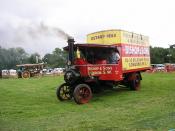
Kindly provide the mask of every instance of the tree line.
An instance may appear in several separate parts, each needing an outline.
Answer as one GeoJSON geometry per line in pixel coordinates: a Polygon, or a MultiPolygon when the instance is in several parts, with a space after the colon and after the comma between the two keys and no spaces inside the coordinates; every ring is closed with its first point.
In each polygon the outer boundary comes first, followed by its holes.
{"type": "Polygon", "coordinates": [[[175,63],[175,48],[171,47],[171,48],[154,47],[150,47],[150,51],[151,63],[154,64],[170,63],[175,63]]]}
{"type": "Polygon", "coordinates": [[[16,69],[16,65],[21,64],[29,64],[27,63],[33,64],[37,62],[36,60],[38,60],[38,63],[44,62],[48,68],[63,67],[65,66],[66,60],[66,53],[62,50],[58,48],[54,48],[56,49],[51,53],[45,54],[45,55],[42,59],[41,56],[40,57],[39,53],[28,54],[24,49],[20,47],[16,48],[10,48],[8,49],[0,47],[0,70],[7,69],[16,69]]]}
{"type": "MultiPolygon", "coordinates": [[[[47,67],[53,68],[58,67],[65,67],[67,57],[66,52],[58,48],[55,48],[53,52],[45,54],[43,58],[39,55],[39,53],[28,54],[24,49],[19,47],[17,48],[11,48],[7,49],[0,47],[0,70],[5,69],[16,69],[16,65],[19,64],[36,63],[36,57],[38,58],[38,62],[42,62],[46,63],[47,67]]],[[[154,47],[150,47],[150,51],[151,61],[152,64],[169,63],[175,63],[175,48],[170,48],[154,47]]]]}

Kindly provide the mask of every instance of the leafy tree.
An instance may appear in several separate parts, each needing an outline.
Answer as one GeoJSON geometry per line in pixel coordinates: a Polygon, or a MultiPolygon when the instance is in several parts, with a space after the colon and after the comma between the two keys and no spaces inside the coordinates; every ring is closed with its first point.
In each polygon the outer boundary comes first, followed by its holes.
{"type": "Polygon", "coordinates": [[[160,47],[153,47],[155,48],[150,47],[150,51],[151,61],[152,64],[155,64],[168,63],[169,59],[168,55],[169,53],[168,49],[167,49],[160,47]]]}
{"type": "Polygon", "coordinates": [[[52,68],[59,67],[65,67],[66,59],[66,55],[65,51],[60,50],[62,49],[56,48],[55,49],[52,53],[53,54],[46,54],[43,59],[44,62],[48,64],[49,67],[54,67],[52,68]]]}
{"type": "Polygon", "coordinates": [[[33,55],[32,53],[28,59],[28,63],[34,64],[35,63],[39,63],[43,61],[40,59],[40,55],[37,53],[33,53],[33,55]]]}
{"type": "Polygon", "coordinates": [[[18,64],[22,64],[25,60],[27,62],[26,60],[28,56],[28,55],[25,51],[24,49],[20,48],[11,48],[7,49],[3,48],[0,47],[0,67],[1,71],[3,69],[10,69],[14,68],[12,69],[16,68],[17,63],[18,64]]]}
{"type": "Polygon", "coordinates": [[[170,53],[169,58],[169,62],[171,63],[175,63],[175,48],[170,48],[169,51],[169,55],[170,53]]]}

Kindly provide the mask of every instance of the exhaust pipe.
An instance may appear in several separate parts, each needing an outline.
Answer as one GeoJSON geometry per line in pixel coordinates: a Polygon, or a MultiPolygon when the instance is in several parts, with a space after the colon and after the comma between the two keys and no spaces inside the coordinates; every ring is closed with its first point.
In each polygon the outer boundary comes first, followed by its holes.
{"type": "Polygon", "coordinates": [[[68,64],[68,65],[72,65],[74,60],[74,42],[75,44],[74,38],[70,37],[70,39],[69,37],[67,43],[68,41],[69,54],[69,56],[68,61],[69,59],[68,64]]]}

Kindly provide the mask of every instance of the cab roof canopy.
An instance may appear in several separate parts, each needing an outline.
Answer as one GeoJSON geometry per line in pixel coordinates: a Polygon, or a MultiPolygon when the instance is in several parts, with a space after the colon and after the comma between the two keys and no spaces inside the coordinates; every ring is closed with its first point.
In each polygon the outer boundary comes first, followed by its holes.
{"type": "Polygon", "coordinates": [[[27,64],[15,65],[18,67],[26,67],[39,66],[43,66],[45,64],[43,63],[39,63],[37,64],[27,64]]]}
{"type": "MultiPolygon", "coordinates": [[[[78,48],[80,49],[91,48],[109,48],[113,49],[117,47],[113,45],[97,44],[90,44],[86,43],[82,44],[77,43],[79,44],[74,44],[74,50],[78,48]]],[[[68,51],[69,47],[67,46],[63,48],[64,50],[68,51]]]]}

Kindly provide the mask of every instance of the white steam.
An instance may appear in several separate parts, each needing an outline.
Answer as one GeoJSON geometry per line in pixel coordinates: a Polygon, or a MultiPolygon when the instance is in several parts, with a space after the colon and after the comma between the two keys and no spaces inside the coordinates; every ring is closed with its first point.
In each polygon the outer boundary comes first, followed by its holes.
{"type": "Polygon", "coordinates": [[[32,53],[37,52],[43,56],[44,54],[52,51],[57,47],[62,48],[62,47],[67,45],[67,39],[72,37],[66,33],[62,30],[58,28],[48,26],[42,23],[39,24],[34,24],[22,25],[15,27],[14,27],[10,25],[0,26],[0,46],[8,48],[15,47],[20,47],[24,48],[27,52],[32,53]]]}

